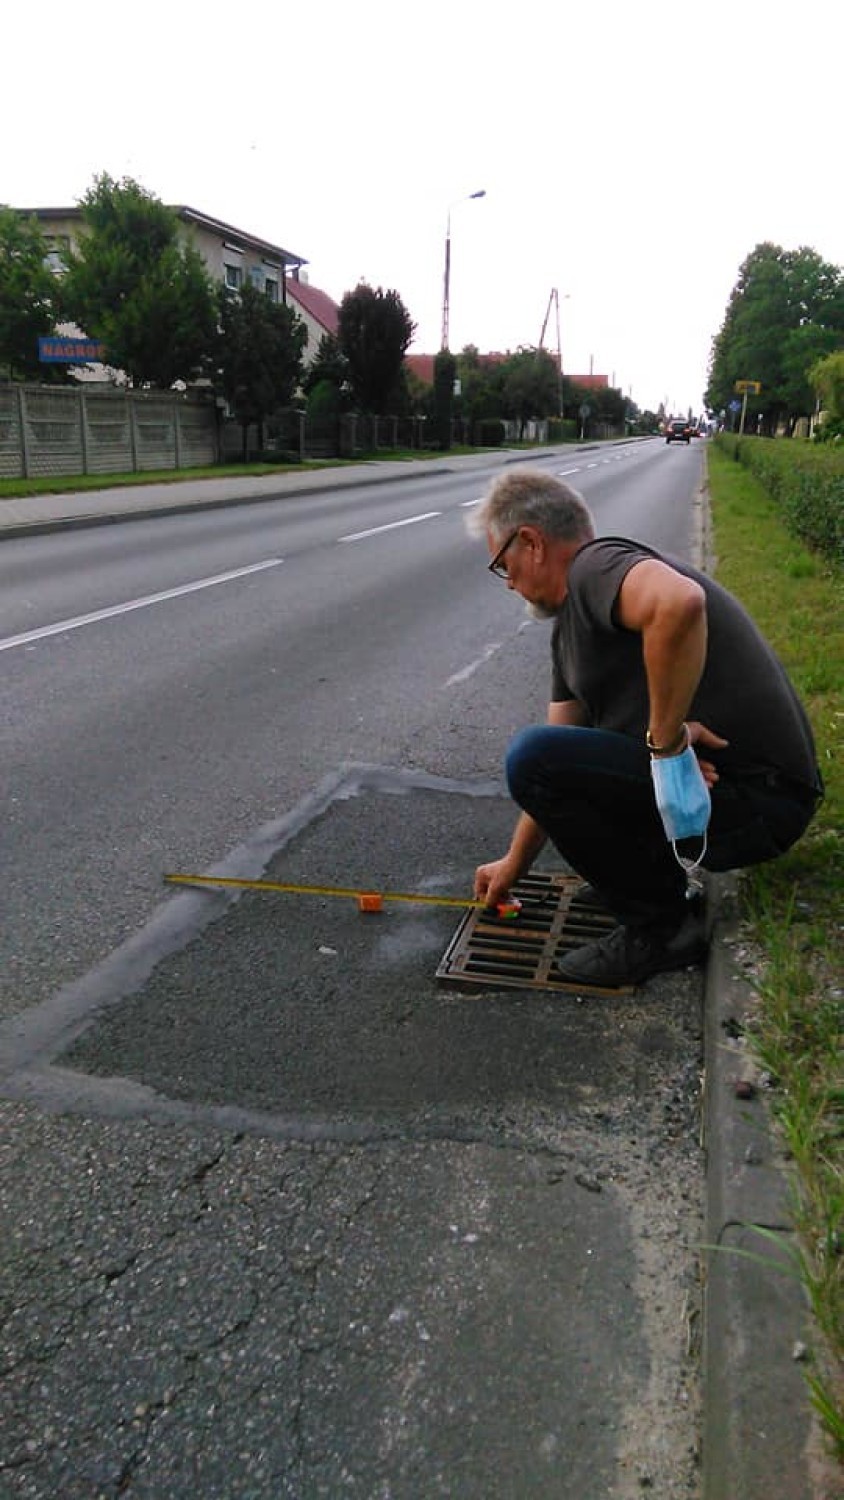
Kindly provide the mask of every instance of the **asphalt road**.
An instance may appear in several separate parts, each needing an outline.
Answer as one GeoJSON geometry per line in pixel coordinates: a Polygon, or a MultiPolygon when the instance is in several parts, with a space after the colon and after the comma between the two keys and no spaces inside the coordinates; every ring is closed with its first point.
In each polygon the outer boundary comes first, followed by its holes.
{"type": "MultiPolygon", "coordinates": [[[[444,776],[498,775],[503,747],[513,729],[544,714],[547,692],[545,627],[527,624],[517,601],[484,570],[483,548],[464,533],[465,508],[480,496],[486,476],[474,473],[318,496],[5,543],[0,554],[0,692],[6,813],[2,876],[6,894],[0,953],[0,1014],[31,1004],[84,970],[137,927],[161,900],[161,872],[168,867],[203,868],[300,800],[327,774],[347,761],[418,767],[444,776]],[[107,617],[75,623],[102,610],[107,617]]],[[[632,534],[687,558],[692,541],[691,498],[700,473],[700,453],[656,442],[585,452],[554,463],[587,496],[602,532],[632,534]]]]}
{"type": "MultiPolygon", "coordinates": [[[[0,1201],[5,1249],[0,1274],[0,1492],[14,1500],[166,1497],[424,1500],[633,1500],[645,1490],[675,1500],[700,1494],[699,1273],[703,1184],[700,1146],[701,974],[660,975],[634,996],[591,998],[487,989],[468,995],[436,985],[433,971],[456,922],[448,909],[405,907],[369,919],[329,899],[163,893],[162,871],[215,866],[284,879],[468,894],[474,864],[503,848],[513,815],[500,786],[501,753],[511,731],[546,712],[548,634],[486,569],[484,547],[465,536],[464,515],[485,481],[476,473],[8,543],[0,551],[0,658],[9,816],[4,891],[0,1201]]],[[[683,556],[691,555],[701,455],[655,442],[587,452],[560,463],[593,506],[600,531],[632,533],[683,556]]]]}

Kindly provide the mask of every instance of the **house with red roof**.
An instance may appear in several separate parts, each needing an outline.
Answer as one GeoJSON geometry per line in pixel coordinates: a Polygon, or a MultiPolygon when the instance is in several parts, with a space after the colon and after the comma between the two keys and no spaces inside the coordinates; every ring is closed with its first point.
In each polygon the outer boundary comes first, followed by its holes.
{"type": "Polygon", "coordinates": [[[297,271],[285,281],[287,302],[305,324],[308,336],[304,352],[305,365],[311,364],[315,357],[322,337],[327,334],[337,337],[339,306],[327,293],[312,285],[297,271]]]}
{"type": "MultiPolygon", "coordinates": [[[[433,386],[435,354],[406,354],[405,359],[406,367],[424,383],[433,386]]],[[[604,374],[576,374],[564,371],[566,379],[583,388],[595,390],[609,388],[609,377],[604,374]]],[[[500,351],[492,351],[485,354],[479,354],[480,364],[499,364],[508,358],[508,354],[500,351]]]]}

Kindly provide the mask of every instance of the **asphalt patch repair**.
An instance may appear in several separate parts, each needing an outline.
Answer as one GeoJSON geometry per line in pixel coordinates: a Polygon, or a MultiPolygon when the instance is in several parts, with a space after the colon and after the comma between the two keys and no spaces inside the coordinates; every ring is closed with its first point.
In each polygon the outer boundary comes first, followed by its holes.
{"type": "MultiPolygon", "coordinates": [[[[689,1028],[699,1032],[698,1005],[676,1007],[677,985],[698,999],[699,975],[660,977],[639,994],[577,996],[565,991],[477,988],[467,994],[438,984],[437,967],[454,934],[455,913],[446,907],[407,905],[364,916],[350,900],[246,891],[190,897],[206,914],[182,943],[160,957],[143,983],[131,992],[99,998],[75,1039],[52,1059],[63,1072],[138,1084],[155,1096],[201,1107],[229,1107],[299,1122],[324,1122],[327,1129],[420,1130],[437,1134],[500,1128],[538,1114],[560,1121],[595,1096],[620,1102],[659,1084],[689,1054],[689,1028]]],[[[474,865],[505,847],[512,827],[513,807],[497,786],[442,782],[421,774],[358,771],[339,778],[332,792],[281,825],[280,848],[256,870],[241,857],[229,871],[282,881],[455,895],[470,892],[474,865]]],[[[264,829],[255,849],[267,846],[264,829]]]]}
{"type": "MultiPolygon", "coordinates": [[[[17,1495],[122,1493],[127,1483],[145,1493],[268,1496],[382,1492],[562,1495],[698,1495],[701,975],[662,975],[632,995],[580,997],[560,991],[444,988],[435,974],[460,916],[446,907],[401,905],[363,916],[353,900],[162,888],[165,896],[146,926],[83,979],[0,1027],[0,1085],[6,1150],[7,1276],[21,1314],[6,1329],[17,1495]]],[[[346,768],[207,874],[460,895],[470,892],[473,867],[506,845],[514,814],[498,783],[461,783],[379,768],[346,768]]]]}

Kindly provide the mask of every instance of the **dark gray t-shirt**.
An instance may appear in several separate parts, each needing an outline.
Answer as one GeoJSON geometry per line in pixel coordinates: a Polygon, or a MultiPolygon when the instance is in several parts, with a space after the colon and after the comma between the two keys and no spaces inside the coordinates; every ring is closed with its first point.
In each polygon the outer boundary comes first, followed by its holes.
{"type": "Polygon", "coordinates": [[[696,581],[706,591],[708,643],[704,670],[688,714],[730,742],[726,750],[707,753],[723,772],[773,768],[811,787],[816,781],[816,754],[808,719],[780,661],[739,602],[712,579],[692,567],[661,555],[643,544],[617,537],[602,537],[585,545],[570,566],[567,597],[556,617],[552,634],[552,701],[578,700],[585,705],[591,725],[643,738],[648,725],[649,704],[640,633],[626,630],[616,622],[615,607],[620,586],[629,569],[642,560],[656,558],[696,581]]]}

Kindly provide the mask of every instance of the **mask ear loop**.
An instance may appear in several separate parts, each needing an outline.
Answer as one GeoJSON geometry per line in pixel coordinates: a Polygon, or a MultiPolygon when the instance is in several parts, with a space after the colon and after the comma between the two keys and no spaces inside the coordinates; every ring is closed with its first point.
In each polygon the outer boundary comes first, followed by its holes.
{"type": "Polygon", "coordinates": [[[702,833],[702,846],[697,859],[691,860],[685,857],[678,852],[676,839],[671,841],[674,855],[678,863],[688,875],[697,870],[704,858],[707,851],[707,832],[702,833]]]}

